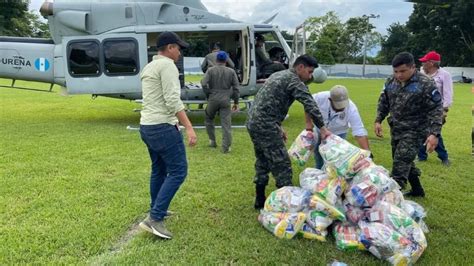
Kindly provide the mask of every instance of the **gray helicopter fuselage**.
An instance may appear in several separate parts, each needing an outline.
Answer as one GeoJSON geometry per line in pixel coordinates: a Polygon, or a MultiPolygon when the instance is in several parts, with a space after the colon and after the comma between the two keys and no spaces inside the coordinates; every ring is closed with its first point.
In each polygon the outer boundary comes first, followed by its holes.
{"type": "MultiPolygon", "coordinates": [[[[291,65],[290,58],[294,57],[290,48],[281,35],[277,26],[265,24],[257,25],[240,22],[208,12],[200,1],[179,0],[171,1],[106,1],[74,2],[57,0],[53,3],[45,2],[41,9],[42,15],[48,19],[52,40],[41,39],[0,37],[0,78],[5,78],[46,82],[66,87],[69,94],[89,94],[128,99],[141,99],[140,71],[152,58],[157,53],[156,38],[163,31],[173,31],[191,43],[204,43],[209,46],[218,41],[236,62],[236,71],[239,77],[241,98],[256,94],[259,86],[257,71],[254,39],[256,33],[266,34],[286,55],[286,66],[291,65]]],[[[182,58],[177,64],[180,74],[183,100],[206,100],[200,85],[190,85],[185,83],[183,61],[187,58],[182,58]]]]}

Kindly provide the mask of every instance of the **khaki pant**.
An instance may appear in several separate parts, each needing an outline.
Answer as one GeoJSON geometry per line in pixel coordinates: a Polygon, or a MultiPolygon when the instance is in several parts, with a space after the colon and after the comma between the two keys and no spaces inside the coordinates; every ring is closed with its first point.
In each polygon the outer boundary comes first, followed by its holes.
{"type": "Polygon", "coordinates": [[[214,121],[215,117],[218,112],[221,120],[222,132],[223,137],[222,144],[222,149],[226,150],[230,147],[232,143],[231,126],[231,105],[229,100],[209,100],[205,111],[206,115],[205,124],[208,136],[210,140],[215,142],[216,138],[215,137],[215,128],[214,121]]]}

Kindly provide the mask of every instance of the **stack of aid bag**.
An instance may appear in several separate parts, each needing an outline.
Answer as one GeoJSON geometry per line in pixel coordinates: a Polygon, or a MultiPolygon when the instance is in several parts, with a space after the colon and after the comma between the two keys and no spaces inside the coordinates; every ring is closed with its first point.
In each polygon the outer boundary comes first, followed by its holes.
{"type": "Polygon", "coordinates": [[[375,165],[370,158],[370,153],[355,146],[335,135],[331,135],[321,143],[319,150],[324,160],[323,170],[308,168],[301,172],[299,179],[301,187],[284,187],[272,192],[268,197],[258,219],[263,226],[277,237],[289,239],[299,236],[308,239],[318,240],[323,242],[327,240],[328,229],[331,229],[336,242],[336,247],[341,250],[366,250],[378,258],[383,259],[394,265],[407,265],[414,264],[427,248],[426,234],[429,230],[423,220],[426,216],[425,210],[416,202],[405,200],[397,183],[389,176],[389,172],[381,166],[375,165]]]}

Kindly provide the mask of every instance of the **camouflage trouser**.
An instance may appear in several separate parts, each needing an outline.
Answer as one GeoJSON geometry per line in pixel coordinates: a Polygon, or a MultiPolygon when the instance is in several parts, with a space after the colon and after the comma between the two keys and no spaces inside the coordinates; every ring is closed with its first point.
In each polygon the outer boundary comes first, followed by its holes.
{"type": "Polygon", "coordinates": [[[214,119],[218,111],[219,113],[221,122],[222,130],[222,138],[223,136],[222,147],[224,149],[228,149],[231,145],[232,141],[231,126],[231,105],[229,99],[225,99],[221,100],[209,100],[208,104],[205,111],[206,115],[205,124],[209,140],[216,142],[214,119]]]}
{"type": "Polygon", "coordinates": [[[254,178],[254,183],[258,185],[267,185],[269,178],[268,174],[271,172],[276,182],[276,186],[279,188],[285,186],[292,186],[292,173],[291,162],[279,128],[276,125],[275,127],[267,128],[263,130],[254,129],[247,127],[249,134],[254,145],[256,159],[255,166],[256,175],[254,178]]]}
{"type": "Polygon", "coordinates": [[[392,176],[397,182],[402,185],[406,184],[408,180],[412,186],[412,189],[416,190],[420,189],[422,190],[421,184],[419,181],[419,176],[421,175],[421,171],[416,167],[414,161],[419,149],[421,144],[422,146],[423,138],[415,136],[416,137],[409,138],[405,137],[400,139],[396,139],[392,138],[391,142],[393,163],[392,170],[392,176]]]}

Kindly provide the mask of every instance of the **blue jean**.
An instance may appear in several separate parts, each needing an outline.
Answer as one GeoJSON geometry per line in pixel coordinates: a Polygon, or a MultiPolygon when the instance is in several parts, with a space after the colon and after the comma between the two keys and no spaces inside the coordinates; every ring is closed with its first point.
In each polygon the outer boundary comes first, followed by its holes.
{"type": "MultiPolygon", "coordinates": [[[[438,155],[438,158],[443,161],[448,159],[448,153],[444,145],[443,139],[440,133],[438,140],[438,144],[435,149],[438,155]]],[[[421,160],[427,160],[428,155],[426,151],[426,146],[424,145],[422,145],[419,150],[418,155],[418,159],[421,160]]]]}
{"type": "Polygon", "coordinates": [[[188,165],[187,164],[185,148],[182,135],[176,126],[168,124],[160,124],[156,125],[140,125],[140,134],[143,141],[147,146],[152,164],[151,166],[150,187],[151,204],[150,217],[155,220],[163,220],[166,214],[171,201],[179,188],[186,178],[188,165]]]}
{"type": "MultiPolygon", "coordinates": [[[[323,159],[320,153],[319,152],[319,147],[321,143],[321,137],[319,131],[317,131],[318,136],[318,140],[316,144],[315,143],[314,152],[315,164],[315,168],[320,169],[321,169],[324,163],[323,159]]],[[[342,133],[337,135],[343,139],[346,139],[347,133],[342,133]]]]}

